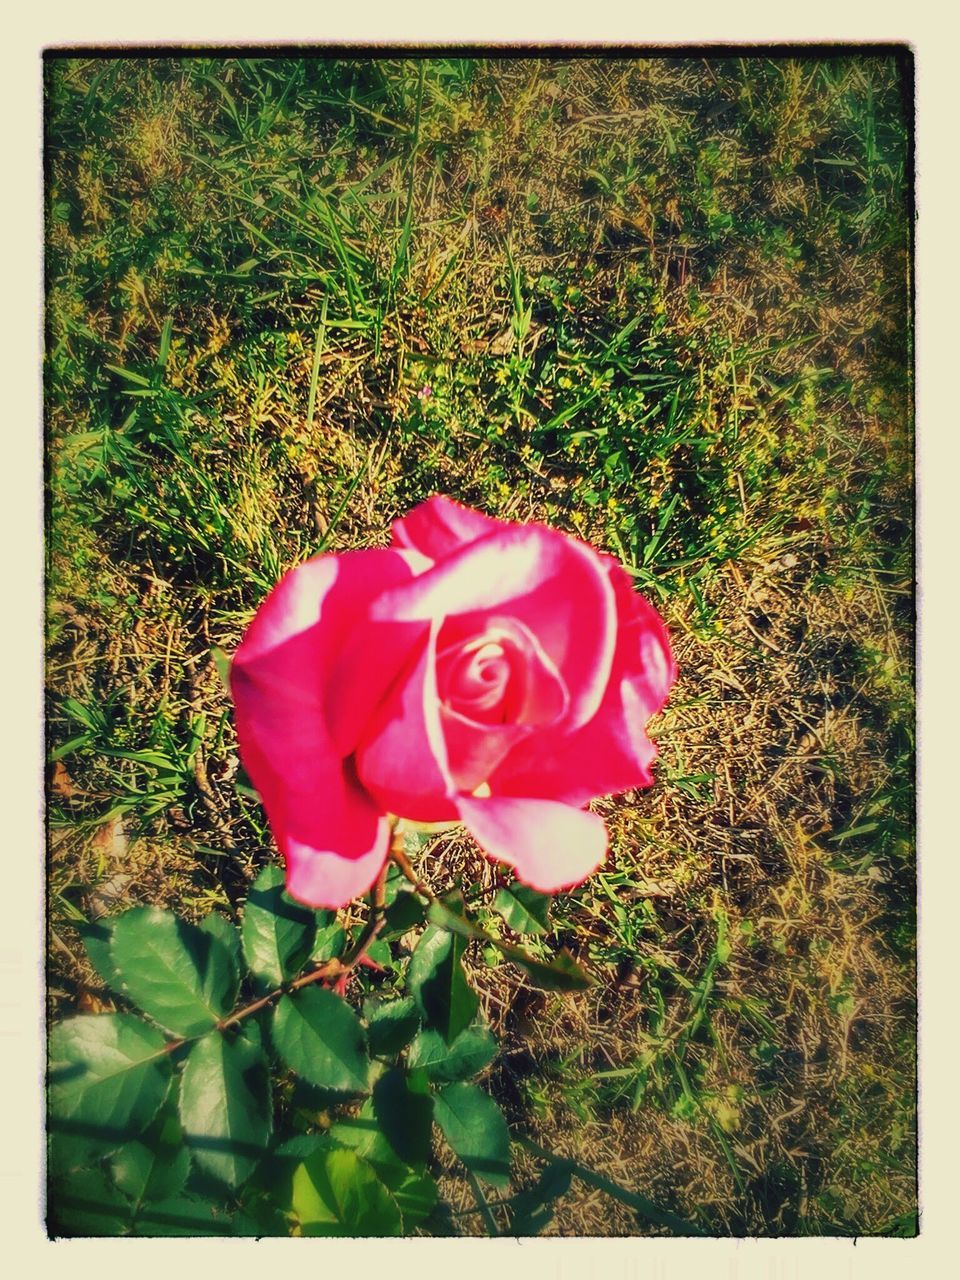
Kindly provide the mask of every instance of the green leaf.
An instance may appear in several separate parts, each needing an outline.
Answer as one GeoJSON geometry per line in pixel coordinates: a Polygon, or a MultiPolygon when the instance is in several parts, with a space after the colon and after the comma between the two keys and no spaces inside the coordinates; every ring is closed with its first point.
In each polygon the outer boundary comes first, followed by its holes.
{"type": "Polygon", "coordinates": [[[500,949],[505,956],[523,969],[534,986],[549,991],[569,992],[586,990],[593,985],[593,979],[578,963],[566,948],[550,961],[540,961],[517,948],[500,945],[500,949]]]}
{"type": "Polygon", "coordinates": [[[210,935],[223,945],[230,957],[236,978],[233,989],[227,993],[226,1004],[230,1010],[235,1006],[239,989],[240,974],[243,970],[239,932],[227,918],[216,911],[211,911],[201,922],[199,926],[201,931],[210,935]]]}
{"type": "Polygon", "coordinates": [[[169,356],[171,344],[173,323],[173,317],[169,316],[164,322],[161,332],[157,363],[158,367],[162,370],[165,366],[169,356]]]}
{"type": "Polygon", "coordinates": [[[424,1170],[410,1168],[401,1161],[380,1127],[375,1114],[373,1099],[368,1097],[356,1116],[348,1117],[334,1124],[325,1136],[334,1144],[352,1149],[373,1167],[378,1176],[397,1201],[403,1215],[405,1232],[431,1212],[437,1201],[437,1188],[434,1179],[424,1170]]]}
{"type": "Polygon", "coordinates": [[[243,1035],[231,1037],[215,1032],[192,1045],[183,1070],[179,1110],[185,1138],[198,1164],[214,1177],[232,1187],[240,1185],[249,1175],[267,1147],[272,1128],[271,1094],[267,1063],[260,1046],[243,1035]]]}
{"type": "Polygon", "coordinates": [[[407,986],[427,1024],[439,1031],[450,1044],[473,1020],[479,1007],[478,997],[468,983],[461,964],[461,958],[466,944],[462,937],[432,925],[425,930],[410,960],[407,975],[407,986]]]}
{"type": "Polygon", "coordinates": [[[128,1234],[131,1225],[132,1205],[97,1169],[85,1169],[50,1187],[47,1206],[47,1221],[50,1234],[55,1237],[89,1237],[118,1236],[128,1234]]]}
{"type": "Polygon", "coordinates": [[[412,1040],[420,1026],[420,1014],[412,998],[406,997],[383,1003],[372,1000],[365,1001],[364,1012],[368,1025],[368,1037],[371,1054],[378,1056],[391,1056],[399,1052],[412,1040]]]}
{"type": "Polygon", "coordinates": [[[265,1197],[273,1207],[288,1207],[290,1203],[292,1176],[301,1163],[318,1151],[328,1149],[332,1145],[328,1131],[323,1133],[298,1133],[282,1142],[264,1156],[246,1184],[244,1194],[251,1193],[255,1196],[265,1197]]]}
{"type": "Polygon", "coordinates": [[[368,1097],[363,1103],[358,1113],[335,1122],[327,1132],[330,1142],[350,1148],[373,1166],[382,1180],[387,1181],[386,1170],[399,1167],[405,1169],[384,1134],[375,1115],[372,1098],[368,1097]]]}
{"type": "Polygon", "coordinates": [[[384,887],[384,902],[387,907],[391,906],[401,892],[406,892],[410,886],[399,866],[391,861],[388,865],[387,875],[384,887]]]}
{"type": "Polygon", "coordinates": [[[188,1147],[153,1147],[138,1141],[127,1144],[112,1158],[112,1172],[116,1186],[136,1204],[176,1195],[183,1190],[190,1170],[190,1153],[188,1147]]]}
{"type": "Polygon", "coordinates": [[[113,920],[109,918],[77,926],[91,963],[97,974],[108,988],[118,992],[122,990],[122,981],[111,956],[110,947],[113,930],[113,920]]]}
{"type": "Polygon", "coordinates": [[[382,969],[390,969],[395,968],[393,957],[389,944],[383,939],[377,937],[365,947],[364,952],[366,958],[382,969]]]}
{"type": "Polygon", "coordinates": [[[546,1166],[533,1186],[513,1197],[510,1208],[510,1234],[519,1237],[540,1235],[553,1218],[555,1210],[554,1202],[568,1191],[572,1177],[571,1166],[561,1161],[546,1166]]]}
{"type": "Polygon", "coordinates": [[[351,1150],[335,1148],[311,1157],[298,1168],[293,1177],[292,1207],[303,1236],[400,1236],[404,1227],[399,1207],[371,1166],[351,1150]]]}
{"type": "Polygon", "coordinates": [[[401,1161],[408,1166],[424,1165],[429,1157],[431,1144],[433,1101],[429,1095],[410,1088],[410,1084],[403,1070],[396,1068],[388,1071],[378,1079],[372,1094],[373,1110],[380,1128],[401,1161]]]}
{"type": "Polygon", "coordinates": [[[190,1196],[178,1196],[144,1205],[138,1213],[133,1234],[139,1236],[233,1236],[258,1234],[257,1226],[242,1215],[233,1215],[221,1206],[190,1196]]]}
{"type": "Polygon", "coordinates": [[[165,1143],[148,1145],[142,1142],[129,1142],[118,1150],[111,1163],[115,1183],[135,1204],[178,1195],[186,1187],[189,1174],[189,1149],[183,1146],[175,1147],[165,1143]]]}
{"type": "Polygon", "coordinates": [[[399,937],[422,924],[427,916],[423,903],[413,891],[400,890],[385,913],[385,928],[382,936],[384,940],[399,937]]]}
{"type": "Polygon", "coordinates": [[[310,956],[314,943],[316,927],[315,913],[291,900],[284,891],[285,875],[280,866],[268,865],[259,873],[248,895],[242,926],[243,951],[259,991],[273,990],[298,973],[310,956]]]}
{"type": "Polygon", "coordinates": [[[459,891],[453,891],[441,899],[436,899],[430,903],[427,914],[430,923],[440,928],[454,933],[467,940],[475,939],[489,941],[486,934],[468,917],[463,896],[459,891]]]}
{"type": "Polygon", "coordinates": [[[438,1190],[436,1182],[432,1175],[426,1171],[410,1170],[395,1178],[383,1179],[402,1213],[404,1233],[409,1233],[412,1228],[429,1216],[436,1205],[438,1197],[438,1190]]]}
{"type": "Polygon", "coordinates": [[[432,902],[427,915],[434,925],[466,939],[474,938],[495,946],[505,957],[522,968],[534,985],[546,990],[563,991],[576,991],[588,989],[594,981],[565,948],[551,961],[540,960],[518,947],[488,936],[468,917],[461,894],[448,894],[444,899],[432,902]]]}
{"type": "Polygon", "coordinates": [[[230,659],[225,651],[220,646],[211,646],[210,655],[224,692],[228,695],[230,694],[230,659]]]}
{"type": "Polygon", "coordinates": [[[182,1129],[175,1115],[162,1113],[156,1122],[150,1127],[141,1140],[126,1144],[111,1159],[111,1171],[116,1186],[138,1206],[144,1201],[162,1199],[178,1195],[184,1188],[190,1169],[190,1150],[184,1145],[182,1129]]]}
{"type": "Polygon", "coordinates": [[[369,1066],[365,1036],[359,1020],[346,1003],[331,991],[310,985],[293,995],[282,997],[275,1009],[272,1021],[272,1039],[277,1052],[287,1066],[313,1085],[338,1092],[366,1092],[369,1066]]]}
{"type": "Polygon", "coordinates": [[[231,994],[236,990],[237,974],[228,949],[219,939],[166,911],[151,907],[142,907],[125,912],[115,920],[110,948],[111,956],[122,978],[124,993],[157,1023],[178,1036],[191,1037],[208,1030],[230,1011],[231,994]]]}
{"type": "Polygon", "coordinates": [[[462,1082],[448,1085],[435,1098],[434,1117],[453,1151],[476,1177],[494,1186],[501,1187],[508,1185],[510,1169],[510,1142],[509,1131],[500,1109],[489,1095],[474,1084],[462,1082]]]}
{"type": "Polygon", "coordinates": [[[129,1013],[73,1017],[54,1027],[49,1038],[48,1128],[54,1140],[65,1139],[73,1150],[109,1151],[140,1135],[160,1109],[170,1085],[171,1065],[163,1034],[129,1013]]]}
{"type": "Polygon", "coordinates": [[[499,1047],[497,1041],[488,1028],[480,1024],[465,1028],[450,1045],[434,1030],[424,1029],[414,1039],[407,1056],[407,1064],[412,1069],[424,1069],[431,1080],[449,1082],[466,1079],[479,1073],[496,1057],[499,1047]]]}
{"type": "Polygon", "coordinates": [[[493,908],[501,915],[508,926],[516,933],[538,935],[546,933],[549,927],[548,919],[551,902],[550,896],[520,884],[514,884],[507,888],[499,889],[492,903],[493,908]]]}
{"type": "Polygon", "coordinates": [[[326,962],[342,953],[346,940],[346,934],[344,928],[334,917],[329,920],[323,920],[327,913],[317,912],[316,936],[310,957],[311,962],[318,965],[326,962]]]}
{"type": "Polygon", "coordinates": [[[320,1149],[326,1149],[330,1146],[329,1131],[322,1133],[299,1133],[281,1143],[271,1154],[271,1159],[292,1160],[297,1164],[301,1163],[320,1149]]]}

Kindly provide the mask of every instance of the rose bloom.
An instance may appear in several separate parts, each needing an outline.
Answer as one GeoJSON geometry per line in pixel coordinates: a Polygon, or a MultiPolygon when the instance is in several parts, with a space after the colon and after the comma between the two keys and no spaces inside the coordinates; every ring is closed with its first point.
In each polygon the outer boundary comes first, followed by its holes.
{"type": "Polygon", "coordinates": [[[547,526],[499,521],[438,495],[392,525],[392,546],[319,556],[293,568],[269,594],[247,631],[231,665],[240,756],[262,799],[287,869],[287,889],[294,898],[314,907],[340,907],[372,886],[388,855],[393,817],[420,823],[463,823],[486,854],[513,867],[518,880],[546,893],[572,887],[598,868],[607,853],[607,833],[602,819],[584,808],[592,798],[650,785],[656,749],[646,734],[646,721],[663,707],[677,673],[663,622],[615,560],[547,526]]]}

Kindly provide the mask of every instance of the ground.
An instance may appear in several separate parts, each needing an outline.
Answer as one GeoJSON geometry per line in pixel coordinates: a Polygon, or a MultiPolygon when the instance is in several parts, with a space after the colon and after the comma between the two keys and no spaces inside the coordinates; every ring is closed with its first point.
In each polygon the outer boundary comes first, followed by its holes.
{"type": "MultiPolygon", "coordinates": [[[[232,652],[256,606],[284,570],[313,553],[386,543],[390,520],[437,491],[506,518],[543,520],[617,555],[668,621],[681,678],[651,732],[661,748],[655,788],[598,803],[613,835],[607,867],[554,905],[552,943],[569,945],[598,980],[585,995],[549,995],[526,988],[519,972],[474,948],[467,964],[505,1049],[487,1081],[516,1128],[714,1234],[913,1234],[916,1222],[910,61],[849,51],[783,58],[752,50],[740,57],[388,59],[59,57],[46,62],[49,996],[51,1016],[109,1006],[77,939],[78,922],[137,903],[166,904],[193,918],[238,908],[254,870],[275,855],[259,804],[238,773],[230,704],[212,651],[232,652]]],[[[653,1229],[599,1189],[574,1181],[547,1230],[561,1235],[626,1234],[653,1229]]],[[[421,872],[438,891],[459,877],[493,890],[498,871],[457,834],[440,837],[422,854],[421,872]]],[[[452,1161],[445,1180],[448,1232],[482,1229],[469,1189],[452,1161]]],[[[537,1162],[518,1152],[517,1179],[532,1178],[537,1162]]]]}

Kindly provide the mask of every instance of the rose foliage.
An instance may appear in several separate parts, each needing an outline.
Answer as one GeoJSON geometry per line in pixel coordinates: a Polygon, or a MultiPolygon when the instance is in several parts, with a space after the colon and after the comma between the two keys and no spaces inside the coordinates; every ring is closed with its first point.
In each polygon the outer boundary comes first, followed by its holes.
{"type": "Polygon", "coordinates": [[[650,785],[656,751],[645,726],[664,704],[677,674],[664,623],[619,564],[584,543],[540,524],[502,522],[437,495],[393,524],[392,546],[315,557],[290,571],[263,602],[235,656],[230,672],[241,758],[261,797],[287,868],[287,892],[309,906],[338,908],[370,888],[388,856],[392,817],[423,823],[463,822],[486,854],[512,866],[519,881],[546,893],[577,885],[602,863],[608,846],[604,822],[584,807],[594,798],[650,785]]]}

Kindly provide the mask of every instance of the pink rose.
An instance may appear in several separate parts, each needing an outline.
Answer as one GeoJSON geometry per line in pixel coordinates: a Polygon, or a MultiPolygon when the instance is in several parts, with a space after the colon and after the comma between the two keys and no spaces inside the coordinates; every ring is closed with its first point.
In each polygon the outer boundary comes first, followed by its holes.
{"type": "Polygon", "coordinates": [[[260,607],[237,652],[230,672],[241,758],[261,797],[286,865],[288,892],[311,907],[339,907],[370,888],[388,856],[391,814],[419,822],[461,821],[488,855],[514,867],[518,880],[548,893],[580,883],[604,861],[608,840],[603,820],[583,807],[593,798],[651,784],[655,751],[644,726],[665,702],[677,673],[663,622],[615,560],[547,526],[499,521],[442,497],[433,497],[393,524],[393,547],[319,556],[289,571],[260,607]]]}

